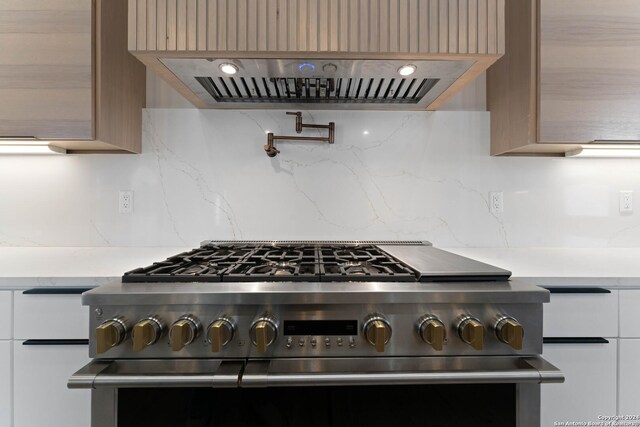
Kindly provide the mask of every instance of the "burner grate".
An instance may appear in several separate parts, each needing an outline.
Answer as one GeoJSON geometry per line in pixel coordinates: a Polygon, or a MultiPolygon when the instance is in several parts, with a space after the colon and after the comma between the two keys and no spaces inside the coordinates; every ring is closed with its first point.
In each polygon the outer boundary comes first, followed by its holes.
{"type": "Polygon", "coordinates": [[[300,244],[293,242],[289,244],[222,243],[216,244],[210,243],[194,250],[173,256],[164,261],[155,263],[150,266],[136,269],[126,273],[123,277],[124,283],[145,282],[240,282],[257,281],[280,282],[302,281],[311,282],[329,282],[398,281],[415,282],[417,278],[416,273],[407,266],[374,245],[368,244],[300,244]]]}

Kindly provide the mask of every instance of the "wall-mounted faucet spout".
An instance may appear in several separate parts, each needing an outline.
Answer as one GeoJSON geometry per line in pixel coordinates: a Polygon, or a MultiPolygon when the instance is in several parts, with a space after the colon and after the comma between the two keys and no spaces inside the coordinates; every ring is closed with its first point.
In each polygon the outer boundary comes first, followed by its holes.
{"type": "Polygon", "coordinates": [[[293,136],[277,136],[272,133],[267,133],[267,144],[263,146],[265,151],[269,157],[275,157],[280,151],[274,147],[274,142],[277,140],[300,141],[307,141],[326,142],[330,144],[334,144],[335,132],[335,123],[331,121],[328,125],[310,124],[305,124],[302,120],[302,112],[287,112],[287,115],[296,115],[296,132],[301,133],[303,128],[328,129],[329,133],[327,137],[315,137],[293,136]]]}

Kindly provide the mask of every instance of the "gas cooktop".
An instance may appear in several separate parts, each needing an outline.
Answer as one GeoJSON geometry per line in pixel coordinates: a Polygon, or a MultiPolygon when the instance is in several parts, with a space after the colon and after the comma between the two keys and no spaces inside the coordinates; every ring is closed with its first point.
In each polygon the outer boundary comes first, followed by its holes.
{"type": "Polygon", "coordinates": [[[121,280],[125,283],[172,282],[413,282],[475,280],[506,280],[511,273],[474,261],[474,268],[462,271],[450,269],[450,265],[459,265],[461,257],[436,249],[424,242],[216,242],[203,242],[201,247],[170,257],[163,261],[125,273],[121,280]],[[403,252],[404,246],[414,246],[408,254],[420,251],[420,263],[412,265],[412,258],[403,252]]]}

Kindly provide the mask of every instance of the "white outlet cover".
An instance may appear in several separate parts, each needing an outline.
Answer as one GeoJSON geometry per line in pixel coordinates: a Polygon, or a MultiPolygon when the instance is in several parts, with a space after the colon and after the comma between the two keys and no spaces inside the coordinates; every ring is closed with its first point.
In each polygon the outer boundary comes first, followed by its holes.
{"type": "Polygon", "coordinates": [[[633,212],[633,191],[619,191],[619,211],[622,213],[629,213],[633,212]]]}
{"type": "Polygon", "coordinates": [[[503,197],[503,192],[494,191],[489,193],[489,202],[490,212],[493,214],[500,214],[504,212],[503,197]]]}
{"type": "Polygon", "coordinates": [[[133,213],[133,191],[129,190],[124,191],[119,191],[119,213],[133,213]]]}

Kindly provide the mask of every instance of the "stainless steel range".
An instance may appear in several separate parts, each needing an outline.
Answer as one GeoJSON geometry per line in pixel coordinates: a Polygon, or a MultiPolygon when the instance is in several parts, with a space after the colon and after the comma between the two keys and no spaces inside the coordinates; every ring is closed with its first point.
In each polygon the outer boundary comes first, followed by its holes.
{"type": "Polygon", "coordinates": [[[499,425],[538,426],[540,383],[564,381],[561,372],[540,357],[542,350],[542,303],[549,301],[548,290],[509,279],[508,271],[436,249],[426,242],[304,241],[206,241],[201,247],[125,274],[120,282],[102,286],[83,294],[83,304],[91,306],[90,354],[94,361],[77,372],[69,381],[69,388],[93,388],[92,426],[157,425],[300,425],[375,425],[430,425],[499,425]]]}

